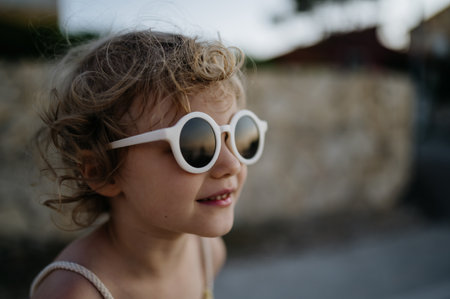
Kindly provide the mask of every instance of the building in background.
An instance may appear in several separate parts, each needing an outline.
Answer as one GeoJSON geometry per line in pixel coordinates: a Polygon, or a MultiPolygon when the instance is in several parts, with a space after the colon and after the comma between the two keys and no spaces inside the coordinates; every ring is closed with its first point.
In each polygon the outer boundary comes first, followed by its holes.
{"type": "Polygon", "coordinates": [[[450,140],[450,88],[448,82],[448,78],[450,78],[450,7],[449,7],[427,20],[423,21],[420,25],[413,29],[411,33],[411,45],[410,52],[413,77],[417,85],[421,111],[421,122],[420,126],[423,127],[420,137],[422,139],[438,137],[439,138],[450,140]]]}
{"type": "Polygon", "coordinates": [[[407,53],[394,51],[387,48],[381,44],[377,36],[376,27],[371,27],[361,30],[357,30],[348,32],[331,34],[326,38],[314,45],[307,47],[298,48],[271,61],[276,64],[288,65],[328,65],[347,68],[367,67],[370,68],[391,68],[404,70],[407,69],[408,60],[407,53]]]}
{"type": "Polygon", "coordinates": [[[411,71],[416,91],[416,155],[415,176],[407,196],[408,200],[415,202],[432,216],[450,217],[450,186],[449,182],[450,174],[450,86],[449,82],[450,74],[450,6],[425,21],[411,31],[411,44],[410,53],[411,71]]]}

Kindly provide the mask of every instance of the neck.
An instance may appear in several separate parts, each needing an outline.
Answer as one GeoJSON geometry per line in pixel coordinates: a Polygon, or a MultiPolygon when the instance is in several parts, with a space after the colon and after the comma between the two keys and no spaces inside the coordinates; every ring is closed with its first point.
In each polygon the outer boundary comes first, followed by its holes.
{"type": "Polygon", "coordinates": [[[192,237],[192,235],[181,233],[170,233],[159,231],[146,231],[134,230],[129,228],[125,229],[113,221],[109,221],[105,226],[105,232],[108,239],[112,246],[111,246],[118,256],[122,258],[128,268],[132,270],[136,275],[144,275],[148,274],[163,277],[175,270],[179,266],[185,255],[189,246],[193,242],[188,242],[192,237]]]}

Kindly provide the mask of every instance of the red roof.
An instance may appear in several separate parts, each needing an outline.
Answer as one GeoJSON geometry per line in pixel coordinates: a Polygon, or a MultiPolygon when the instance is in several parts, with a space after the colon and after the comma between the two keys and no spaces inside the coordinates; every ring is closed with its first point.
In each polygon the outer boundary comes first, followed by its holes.
{"type": "Polygon", "coordinates": [[[291,52],[273,59],[272,62],[283,64],[328,64],[347,67],[359,66],[380,67],[405,68],[407,64],[408,57],[406,53],[397,52],[384,47],[379,41],[376,32],[376,27],[363,30],[331,35],[317,44],[309,47],[299,48],[291,52]]]}

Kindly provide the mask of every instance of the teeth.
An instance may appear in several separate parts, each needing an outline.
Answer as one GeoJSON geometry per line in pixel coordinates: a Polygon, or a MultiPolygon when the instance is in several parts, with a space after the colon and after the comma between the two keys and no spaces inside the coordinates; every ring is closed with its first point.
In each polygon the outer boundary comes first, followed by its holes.
{"type": "Polygon", "coordinates": [[[218,200],[222,200],[226,199],[229,195],[228,193],[226,194],[220,195],[208,198],[207,199],[207,200],[211,200],[213,201],[218,200]]]}

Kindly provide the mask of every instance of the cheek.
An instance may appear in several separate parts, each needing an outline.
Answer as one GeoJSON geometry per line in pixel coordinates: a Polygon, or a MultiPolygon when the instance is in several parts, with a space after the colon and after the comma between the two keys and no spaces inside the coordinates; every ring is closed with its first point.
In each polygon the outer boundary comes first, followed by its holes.
{"type": "Polygon", "coordinates": [[[134,197],[142,197],[148,200],[154,200],[161,199],[168,204],[175,199],[180,199],[184,194],[186,198],[194,197],[198,186],[201,182],[198,175],[194,176],[186,172],[180,168],[171,154],[152,154],[151,150],[142,154],[141,152],[133,153],[134,155],[129,157],[121,173],[123,188],[125,195],[130,195],[134,197]]]}
{"type": "Polygon", "coordinates": [[[241,191],[246,181],[247,177],[248,170],[247,165],[242,165],[242,166],[241,170],[237,176],[240,190],[241,191]]]}

